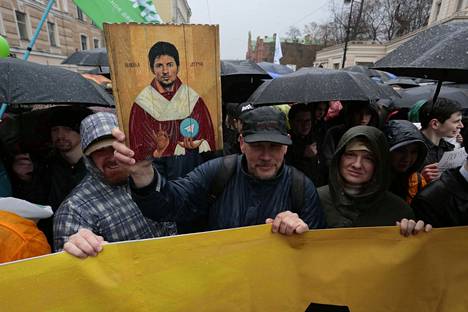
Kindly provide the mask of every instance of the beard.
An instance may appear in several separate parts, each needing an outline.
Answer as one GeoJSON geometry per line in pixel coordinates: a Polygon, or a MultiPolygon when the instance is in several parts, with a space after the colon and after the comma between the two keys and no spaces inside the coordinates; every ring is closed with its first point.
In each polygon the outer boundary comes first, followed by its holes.
{"type": "Polygon", "coordinates": [[[129,175],[129,170],[126,168],[122,167],[114,160],[107,160],[103,165],[103,166],[102,170],[101,170],[104,181],[110,185],[123,185],[127,183],[129,175]]]}
{"type": "Polygon", "coordinates": [[[55,140],[53,144],[56,149],[61,152],[68,152],[72,150],[74,146],[73,145],[71,141],[67,140],[59,139],[61,140],[55,140]]]}
{"type": "Polygon", "coordinates": [[[103,173],[103,177],[104,181],[110,185],[115,186],[123,185],[127,184],[129,175],[127,170],[123,170],[115,170],[111,171],[104,171],[103,173]]]}

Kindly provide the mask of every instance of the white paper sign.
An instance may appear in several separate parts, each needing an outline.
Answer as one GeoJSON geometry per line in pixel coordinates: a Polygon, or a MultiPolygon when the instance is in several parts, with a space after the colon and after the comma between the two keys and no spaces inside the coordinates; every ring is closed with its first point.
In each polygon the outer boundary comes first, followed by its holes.
{"type": "Polygon", "coordinates": [[[444,170],[459,167],[462,165],[467,158],[467,154],[464,148],[459,148],[449,152],[445,152],[440,160],[438,164],[438,166],[440,170],[444,170]]]}

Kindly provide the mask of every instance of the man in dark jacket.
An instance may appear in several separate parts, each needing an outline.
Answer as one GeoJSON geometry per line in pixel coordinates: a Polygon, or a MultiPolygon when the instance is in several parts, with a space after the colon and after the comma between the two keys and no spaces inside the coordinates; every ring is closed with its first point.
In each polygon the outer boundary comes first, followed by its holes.
{"type": "MultiPolygon", "coordinates": [[[[410,220],[414,215],[412,209],[400,198],[388,191],[390,174],[389,165],[389,153],[387,144],[384,134],[376,128],[368,126],[358,126],[350,129],[345,133],[339,142],[335,153],[330,165],[330,184],[318,189],[320,200],[325,212],[328,227],[391,226],[403,219],[402,224],[405,228],[408,222],[412,222],[414,227],[414,221],[410,220]]],[[[425,227],[420,221],[416,231],[420,231],[425,227]]]]}
{"type": "MultiPolygon", "coordinates": [[[[39,187],[47,187],[48,194],[47,203],[55,212],[63,201],[73,189],[83,179],[87,171],[83,159],[83,155],[80,144],[80,122],[87,116],[93,112],[87,108],[64,106],[61,106],[52,108],[49,122],[50,128],[50,135],[54,150],[52,155],[47,160],[47,166],[43,171],[46,176],[42,181],[48,181],[39,187]]],[[[44,232],[51,246],[53,245],[53,221],[51,217],[40,221],[38,224],[39,228],[44,232]]]]}
{"type": "MultiPolygon", "coordinates": [[[[442,174],[440,179],[430,184],[413,199],[412,206],[417,217],[431,224],[435,227],[444,227],[468,225],[468,158],[460,168],[451,169],[446,171],[442,174]]],[[[468,129],[463,129],[462,134],[465,145],[465,149],[468,153],[468,129]]]]}
{"type": "Polygon", "coordinates": [[[438,163],[445,152],[452,151],[455,146],[444,140],[444,137],[454,138],[463,126],[462,119],[461,106],[458,102],[444,98],[438,98],[435,103],[431,100],[422,106],[419,112],[419,120],[421,123],[421,131],[428,149],[428,153],[425,160],[423,169],[421,173],[428,182],[434,181],[440,177],[441,173],[438,167],[438,163]]]}
{"type": "MultiPolygon", "coordinates": [[[[292,168],[284,164],[284,157],[291,142],[286,130],[286,119],[284,114],[271,107],[261,107],[248,112],[243,117],[243,127],[240,139],[240,144],[243,155],[237,156],[235,170],[221,193],[214,201],[210,200],[210,190],[215,178],[223,168],[223,158],[216,159],[203,164],[183,178],[168,182],[153,169],[150,162],[140,162],[136,164],[133,158],[134,152],[123,144],[124,134],[116,128],[114,135],[119,142],[115,142],[116,157],[122,163],[131,165],[131,172],[133,197],[145,216],[158,220],[188,221],[198,216],[207,216],[211,229],[223,229],[267,223],[272,223],[272,231],[284,234],[302,233],[311,228],[325,228],[324,217],[314,185],[307,177],[303,177],[304,197],[303,205],[293,213],[292,174],[292,168]]],[[[69,244],[65,246],[65,250],[77,256],[95,255],[102,249],[101,240],[90,232],[70,236],[69,244]]]]}
{"type": "Polygon", "coordinates": [[[288,117],[291,127],[290,133],[292,144],[288,149],[286,156],[286,163],[300,170],[316,183],[318,162],[317,155],[317,143],[316,134],[312,132],[313,117],[311,108],[312,107],[306,104],[294,104],[289,111],[288,117]]]}

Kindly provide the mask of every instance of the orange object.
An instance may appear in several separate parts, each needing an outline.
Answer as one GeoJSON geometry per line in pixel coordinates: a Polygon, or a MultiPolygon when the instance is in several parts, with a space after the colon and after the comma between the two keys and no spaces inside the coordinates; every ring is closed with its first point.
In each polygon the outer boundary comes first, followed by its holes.
{"type": "Polygon", "coordinates": [[[90,74],[85,74],[87,73],[81,75],[87,79],[92,80],[98,84],[102,85],[106,85],[109,83],[111,83],[111,80],[102,75],[90,74]]]}
{"type": "Polygon", "coordinates": [[[420,192],[427,184],[427,182],[422,175],[421,176],[418,172],[414,172],[409,178],[408,189],[408,195],[406,201],[410,205],[413,199],[419,191],[420,192]]]}
{"type": "Polygon", "coordinates": [[[34,222],[10,212],[4,211],[0,211],[0,263],[23,259],[42,255],[50,253],[51,249],[44,234],[39,230],[34,222]]]}

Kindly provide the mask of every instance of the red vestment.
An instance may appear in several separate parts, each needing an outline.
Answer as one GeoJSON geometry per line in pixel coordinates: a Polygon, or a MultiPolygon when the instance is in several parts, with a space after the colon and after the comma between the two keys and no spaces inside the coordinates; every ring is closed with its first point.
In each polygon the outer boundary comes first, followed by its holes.
{"type": "Polygon", "coordinates": [[[192,140],[205,140],[209,145],[209,150],[215,150],[215,137],[212,123],[209,112],[202,98],[194,91],[184,84],[177,78],[174,84],[173,91],[159,92],[156,85],[156,80],[152,81],[151,85],[145,88],[136,99],[131,110],[129,122],[129,129],[130,147],[135,153],[135,159],[140,160],[152,157],[153,153],[156,148],[155,135],[160,130],[165,131],[169,137],[169,143],[162,156],[173,156],[178,142],[183,142],[184,139],[180,132],[180,123],[185,119],[190,117],[196,120],[199,125],[199,129],[198,133],[192,140]],[[178,93],[177,97],[188,101],[184,103],[174,104],[174,113],[175,119],[167,118],[171,116],[171,104],[163,99],[170,101],[176,96],[178,89],[186,90],[192,103],[178,93]],[[152,115],[161,115],[163,120],[159,120],[149,113],[153,105],[166,105],[165,111],[161,113],[158,107],[153,107],[158,111],[152,115]],[[160,98],[158,94],[165,98],[160,98]]]}

